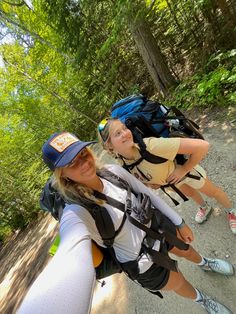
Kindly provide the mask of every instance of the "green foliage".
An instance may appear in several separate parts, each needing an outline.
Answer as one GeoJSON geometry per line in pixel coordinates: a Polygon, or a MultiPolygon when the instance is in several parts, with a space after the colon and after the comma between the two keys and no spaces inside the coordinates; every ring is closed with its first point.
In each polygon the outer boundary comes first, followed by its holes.
{"type": "Polygon", "coordinates": [[[0,130],[1,144],[0,150],[1,170],[1,175],[0,184],[1,190],[0,194],[1,204],[1,221],[4,227],[8,227],[12,230],[25,227],[34,216],[38,210],[37,202],[39,191],[39,186],[43,183],[42,176],[38,169],[43,167],[36,153],[39,149],[38,145],[36,145],[36,140],[32,133],[28,131],[17,115],[12,116],[6,115],[1,117],[1,126],[0,130]]]}
{"type": "Polygon", "coordinates": [[[6,241],[7,237],[9,237],[11,235],[12,231],[13,230],[9,227],[11,226],[5,225],[2,221],[0,224],[0,245],[2,241],[3,243],[5,239],[6,241]]]}
{"type": "Polygon", "coordinates": [[[211,57],[206,65],[206,67],[191,77],[185,80],[176,88],[168,102],[177,106],[188,108],[196,106],[223,106],[236,105],[236,96],[235,92],[236,86],[236,67],[234,66],[236,61],[236,49],[223,53],[219,53],[211,57]]]}

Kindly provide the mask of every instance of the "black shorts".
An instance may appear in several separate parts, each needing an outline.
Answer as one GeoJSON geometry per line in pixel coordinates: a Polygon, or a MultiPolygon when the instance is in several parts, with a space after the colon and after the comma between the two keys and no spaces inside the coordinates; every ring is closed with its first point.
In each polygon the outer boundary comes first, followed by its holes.
{"type": "MultiPolygon", "coordinates": [[[[132,262],[129,262],[124,264],[128,274],[131,279],[138,281],[141,286],[146,289],[152,291],[150,292],[155,292],[163,288],[167,283],[169,279],[170,274],[170,270],[154,263],[145,273],[139,274],[138,264],[136,260],[132,262]],[[128,265],[128,269],[126,268],[128,265]]],[[[161,223],[165,226],[165,230],[175,235],[177,234],[175,225],[171,222],[169,218],[163,215],[161,218],[161,223]]],[[[168,253],[174,246],[167,242],[163,242],[165,243],[161,243],[160,252],[167,255],[168,253]]],[[[155,214],[152,220],[151,229],[157,231],[159,225],[157,220],[158,220],[155,214]]]]}
{"type": "MultiPolygon", "coordinates": [[[[159,266],[154,263],[147,271],[141,274],[139,274],[136,280],[140,283],[142,287],[153,292],[153,291],[157,291],[163,288],[167,283],[169,279],[170,274],[170,270],[161,266],[159,266]]],[[[168,243],[166,243],[161,245],[160,252],[166,252],[168,255],[167,251],[171,250],[174,247],[168,243]]]]}
{"type": "Polygon", "coordinates": [[[155,264],[153,264],[147,271],[143,273],[138,275],[137,279],[136,279],[142,287],[153,292],[160,290],[164,287],[165,287],[169,279],[170,274],[170,270],[167,269],[162,267],[155,264]]]}

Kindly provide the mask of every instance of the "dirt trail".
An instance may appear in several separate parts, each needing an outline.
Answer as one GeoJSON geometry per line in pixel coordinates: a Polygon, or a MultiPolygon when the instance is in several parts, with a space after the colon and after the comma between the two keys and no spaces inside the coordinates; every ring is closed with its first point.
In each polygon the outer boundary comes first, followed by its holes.
{"type": "MultiPolygon", "coordinates": [[[[56,233],[56,221],[43,214],[38,221],[19,234],[14,236],[0,252],[0,313],[11,314],[15,312],[31,284],[49,260],[48,250],[56,233]]],[[[116,275],[107,279],[105,287],[101,288],[99,284],[96,289],[93,304],[92,313],[122,313],[132,314],[136,313],[145,314],[165,313],[174,314],[182,313],[191,314],[205,313],[199,307],[186,300],[172,294],[166,294],[164,300],[158,299],[128,280],[122,275],[116,275]]],[[[211,144],[210,152],[202,164],[207,171],[208,176],[217,184],[224,188],[236,205],[235,189],[236,180],[236,114],[233,118],[232,108],[216,113],[204,112],[200,114],[192,113],[194,119],[198,118],[204,132],[205,137],[211,144]]],[[[190,201],[176,208],[194,231],[195,237],[194,246],[205,255],[228,259],[236,266],[236,253],[235,236],[229,230],[224,212],[215,210],[207,222],[200,226],[193,221],[197,205],[190,201]]],[[[188,275],[188,279],[195,285],[221,300],[236,314],[236,308],[235,298],[236,292],[236,282],[235,277],[225,278],[215,274],[206,274],[189,263],[180,260],[180,267],[183,272],[188,275]]],[[[209,201],[215,207],[215,202],[209,201]]]]}
{"type": "Polygon", "coordinates": [[[48,215],[41,215],[37,221],[22,232],[12,238],[0,252],[0,261],[1,265],[0,272],[0,276],[1,280],[0,285],[0,313],[8,314],[14,313],[31,284],[42,270],[50,258],[48,254],[48,250],[52,242],[53,237],[56,233],[56,222],[48,215]]]}

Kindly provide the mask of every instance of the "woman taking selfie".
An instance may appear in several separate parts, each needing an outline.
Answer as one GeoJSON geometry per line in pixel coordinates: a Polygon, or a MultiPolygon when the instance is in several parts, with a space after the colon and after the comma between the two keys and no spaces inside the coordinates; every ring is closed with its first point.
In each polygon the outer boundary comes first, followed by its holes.
{"type": "Polygon", "coordinates": [[[179,270],[175,262],[168,256],[169,252],[186,259],[203,269],[225,275],[234,275],[233,266],[229,262],[219,259],[212,259],[201,256],[190,244],[193,240],[193,235],[190,229],[179,215],[154,193],[120,166],[116,165],[107,165],[101,168],[96,165],[96,161],[91,150],[87,147],[92,143],[80,141],[74,134],[63,132],[52,135],[43,147],[43,158],[48,167],[54,172],[55,186],[69,204],[64,207],[60,222],[60,234],[61,240],[58,251],[51,261],[32,286],[21,306],[18,313],[89,313],[94,286],[95,277],[91,249],[91,240],[95,241],[99,246],[104,246],[105,241],[115,253],[113,257],[130,279],[138,283],[144,288],[154,294],[160,295],[159,291],[172,291],[181,296],[189,299],[204,308],[207,313],[232,313],[228,308],[191,285],[179,270]],[[106,220],[103,220],[103,228],[109,233],[107,228],[114,226],[115,234],[114,239],[101,237],[101,225],[96,219],[100,219],[104,212],[109,215],[111,220],[108,225],[106,220]]]}

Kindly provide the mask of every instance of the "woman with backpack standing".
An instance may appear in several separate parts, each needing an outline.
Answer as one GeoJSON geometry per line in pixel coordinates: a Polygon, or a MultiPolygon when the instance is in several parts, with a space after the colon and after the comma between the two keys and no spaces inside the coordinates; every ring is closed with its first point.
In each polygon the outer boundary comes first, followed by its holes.
{"type": "MultiPolygon", "coordinates": [[[[61,241],[58,251],[52,260],[35,282],[29,291],[17,314],[32,313],[80,313],[84,314],[89,312],[94,285],[94,269],[92,263],[91,238],[101,246],[104,246],[105,240],[112,244],[115,259],[125,273],[133,280],[137,281],[142,287],[155,294],[159,294],[159,290],[172,291],[199,304],[209,313],[233,314],[223,305],[192,286],[184,277],[168,254],[170,252],[178,256],[183,257],[199,266],[204,270],[212,271],[225,275],[234,275],[233,266],[227,261],[203,257],[190,246],[185,243],[193,242],[193,234],[182,218],[154,193],[120,166],[116,165],[109,165],[99,169],[91,151],[87,146],[92,142],[83,142],[71,133],[63,132],[52,135],[43,147],[43,157],[46,164],[54,173],[56,187],[59,191],[71,205],[66,205],[63,211],[60,222],[60,231],[61,241]],[[102,237],[101,221],[96,221],[104,212],[108,213],[115,230],[115,235],[113,239],[102,237]],[[158,235],[161,240],[150,241],[148,230],[158,235]],[[142,223],[138,221],[146,213],[149,219],[142,223]],[[120,204],[124,204],[124,213],[120,208],[120,204]],[[104,174],[110,173],[110,181],[104,174]],[[149,200],[151,205],[147,206],[149,200]],[[161,218],[159,223],[157,217],[161,218]]],[[[104,231],[108,233],[107,220],[102,219],[104,231]]]]}
{"type": "Polygon", "coordinates": [[[129,168],[131,173],[142,182],[151,187],[156,189],[170,184],[187,196],[192,198],[200,207],[195,217],[196,222],[201,223],[206,220],[211,211],[211,207],[204,201],[200,193],[202,193],[214,199],[223,206],[227,214],[227,216],[232,233],[236,234],[236,208],[232,204],[226,193],[219,187],[214,184],[206,175],[205,170],[197,164],[207,155],[209,145],[207,141],[199,139],[181,138],[160,138],[152,137],[143,139],[146,146],[146,150],[153,155],[161,157],[166,159],[166,161],[158,164],[152,163],[141,157],[140,152],[140,147],[134,142],[132,133],[119,119],[104,119],[99,125],[98,130],[101,143],[106,150],[117,157],[125,168],[129,168]],[[190,156],[185,163],[181,165],[175,162],[176,154],[186,154],[190,156]]]}

